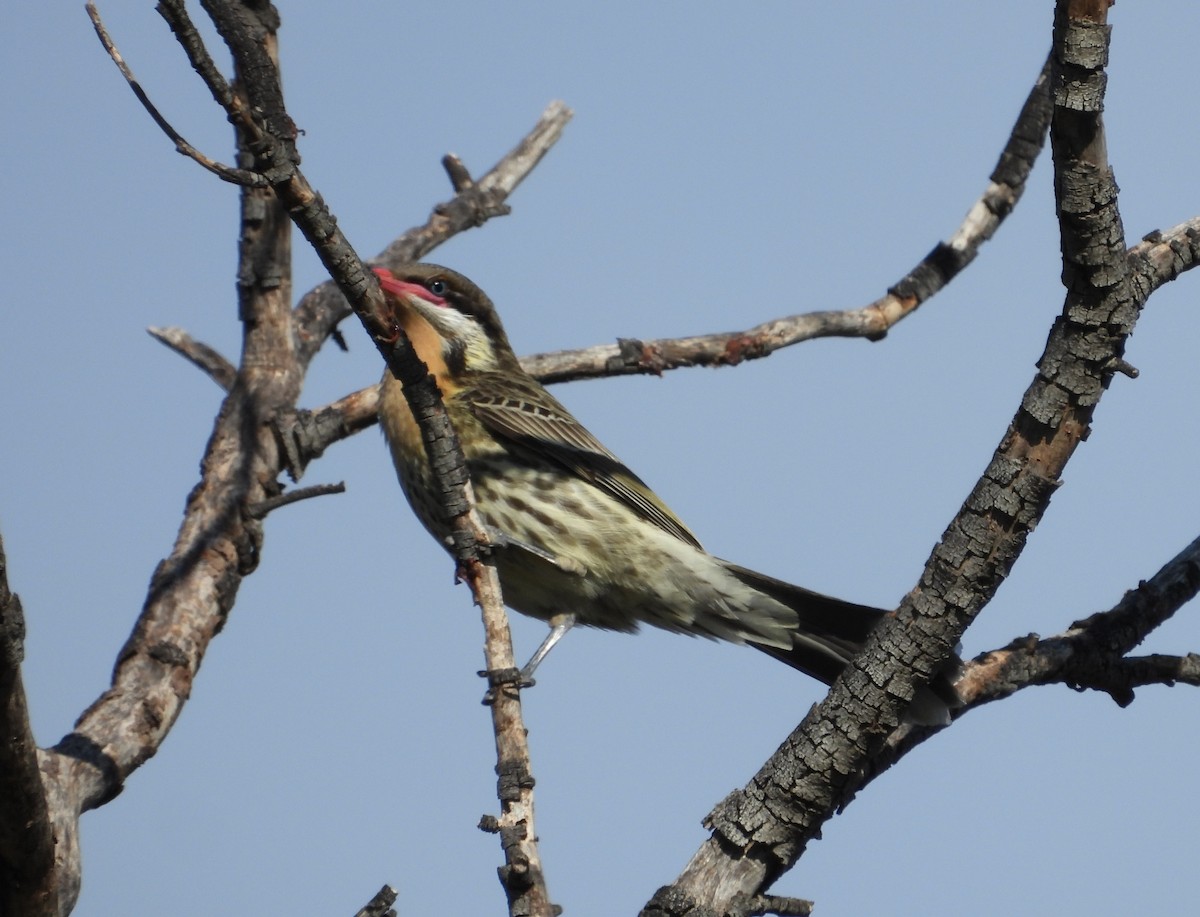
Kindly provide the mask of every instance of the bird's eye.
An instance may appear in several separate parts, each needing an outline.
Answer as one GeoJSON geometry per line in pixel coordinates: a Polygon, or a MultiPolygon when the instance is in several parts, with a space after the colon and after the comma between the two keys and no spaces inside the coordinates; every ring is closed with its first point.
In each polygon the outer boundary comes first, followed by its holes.
{"type": "Polygon", "coordinates": [[[436,296],[443,297],[448,291],[447,284],[442,280],[433,280],[428,285],[428,290],[436,296]]]}

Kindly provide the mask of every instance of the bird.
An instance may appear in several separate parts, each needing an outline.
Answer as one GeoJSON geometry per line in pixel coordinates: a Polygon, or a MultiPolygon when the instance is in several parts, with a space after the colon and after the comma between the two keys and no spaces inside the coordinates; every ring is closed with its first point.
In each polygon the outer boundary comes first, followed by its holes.
{"type": "MultiPolygon", "coordinates": [[[[674,632],[751,646],[828,685],[834,681],[888,612],[823,595],[713,556],[667,505],[520,365],[492,301],[473,281],[450,269],[426,262],[374,270],[394,318],[434,377],[462,447],[478,511],[489,536],[505,603],[515,610],[551,624],[551,631],[520,674],[525,685],[551,648],[575,624],[622,632],[636,632],[643,623],[674,632]]],[[[451,525],[441,504],[419,428],[398,381],[389,369],[382,378],[379,419],[404,494],[425,529],[449,549],[451,525]]],[[[908,716],[918,722],[945,723],[958,700],[952,684],[956,659],[915,697],[908,716]]]]}

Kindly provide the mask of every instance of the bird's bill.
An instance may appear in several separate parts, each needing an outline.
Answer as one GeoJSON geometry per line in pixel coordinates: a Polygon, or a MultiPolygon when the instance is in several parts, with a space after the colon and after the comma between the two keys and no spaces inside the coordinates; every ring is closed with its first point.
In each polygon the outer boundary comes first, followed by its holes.
{"type": "Polygon", "coordinates": [[[419,356],[438,380],[444,396],[457,387],[446,365],[447,356],[462,345],[461,341],[472,329],[474,323],[448,303],[446,299],[432,292],[422,284],[400,279],[384,268],[374,268],[382,289],[396,307],[396,318],[419,356]]]}
{"type": "Polygon", "coordinates": [[[437,296],[420,284],[398,279],[386,268],[377,267],[372,269],[379,279],[381,288],[387,293],[408,304],[409,297],[415,297],[423,302],[438,306],[446,306],[446,301],[441,297],[437,296]]]}

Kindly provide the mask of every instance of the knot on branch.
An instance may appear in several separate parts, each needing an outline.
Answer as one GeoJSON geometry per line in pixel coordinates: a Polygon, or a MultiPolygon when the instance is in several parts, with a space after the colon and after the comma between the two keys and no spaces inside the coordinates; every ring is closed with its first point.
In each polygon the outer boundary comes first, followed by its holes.
{"type": "Polygon", "coordinates": [[[667,368],[668,362],[659,348],[655,345],[645,343],[639,339],[617,338],[618,354],[608,359],[605,366],[608,372],[616,373],[625,370],[633,370],[641,373],[659,375],[667,368]]]}
{"type": "Polygon", "coordinates": [[[503,692],[506,696],[515,697],[519,689],[528,685],[520,669],[512,667],[493,670],[481,670],[477,672],[478,676],[486,679],[488,683],[488,688],[482,700],[482,705],[489,706],[495,703],[499,693],[503,692]]]}
{"type": "Polygon", "coordinates": [[[770,350],[762,339],[746,334],[740,334],[732,337],[726,342],[723,352],[716,361],[718,365],[738,365],[744,360],[760,358],[768,355],[770,350]]]}
{"type": "Polygon", "coordinates": [[[508,802],[518,800],[522,792],[534,788],[535,780],[526,763],[518,760],[497,766],[498,782],[498,798],[503,802],[508,802]]]}

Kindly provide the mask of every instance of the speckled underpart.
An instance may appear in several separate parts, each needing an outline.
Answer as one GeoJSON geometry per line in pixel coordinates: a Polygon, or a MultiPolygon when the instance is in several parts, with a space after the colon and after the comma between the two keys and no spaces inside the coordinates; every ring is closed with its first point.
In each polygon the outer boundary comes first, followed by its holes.
{"type": "MultiPolygon", "coordinates": [[[[799,623],[796,611],[746,586],[707,553],[651,524],[600,489],[521,448],[499,449],[474,417],[452,396],[448,405],[466,455],[479,511],[485,523],[507,538],[572,562],[582,573],[570,572],[539,556],[515,546],[499,550],[496,559],[506,603],[518,611],[544,620],[571,611],[582,625],[633,632],[641,621],[670,630],[738,642],[748,639],[787,648],[799,623]]],[[[406,440],[394,424],[384,420],[384,429],[392,445],[403,491],[423,525],[444,545],[450,530],[434,498],[425,454],[395,447],[406,440]]],[[[385,378],[383,418],[408,410],[398,383],[385,378]]]]}

